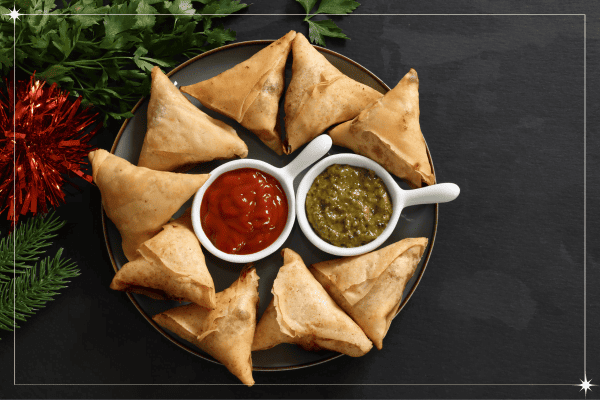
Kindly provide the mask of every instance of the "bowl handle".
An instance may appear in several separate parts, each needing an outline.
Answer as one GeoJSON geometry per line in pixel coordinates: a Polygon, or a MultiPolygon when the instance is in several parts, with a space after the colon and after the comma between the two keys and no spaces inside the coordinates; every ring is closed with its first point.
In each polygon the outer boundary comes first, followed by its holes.
{"type": "Polygon", "coordinates": [[[403,191],[405,202],[404,207],[421,204],[443,203],[451,201],[457,198],[460,192],[460,188],[454,183],[441,183],[422,188],[403,191]]]}
{"type": "Polygon", "coordinates": [[[282,173],[286,175],[292,180],[301,172],[318,160],[328,152],[332,145],[332,141],[329,135],[323,134],[311,141],[293,161],[283,168],[281,170],[282,173]]]}

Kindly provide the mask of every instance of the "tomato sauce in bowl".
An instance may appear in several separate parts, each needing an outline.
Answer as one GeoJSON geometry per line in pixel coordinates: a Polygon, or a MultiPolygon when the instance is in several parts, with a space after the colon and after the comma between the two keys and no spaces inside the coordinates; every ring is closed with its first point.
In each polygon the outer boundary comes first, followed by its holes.
{"type": "Polygon", "coordinates": [[[268,247],[275,242],[282,232],[286,224],[288,216],[288,201],[285,193],[280,183],[272,176],[262,171],[252,168],[242,168],[229,171],[222,174],[206,189],[200,207],[200,219],[203,231],[207,237],[216,248],[224,253],[245,255],[255,253],[268,247]]]}

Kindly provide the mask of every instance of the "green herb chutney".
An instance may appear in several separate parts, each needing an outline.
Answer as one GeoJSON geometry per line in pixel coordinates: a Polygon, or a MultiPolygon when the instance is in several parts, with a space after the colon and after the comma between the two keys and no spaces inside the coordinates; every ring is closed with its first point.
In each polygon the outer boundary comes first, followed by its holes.
{"type": "Polygon", "coordinates": [[[334,164],[317,176],[307,194],[306,201],[306,208],[307,218],[316,234],[327,242],[339,247],[356,247],[364,245],[376,239],[386,227],[392,215],[392,204],[391,199],[383,180],[372,171],[368,169],[346,165],[334,164]]]}

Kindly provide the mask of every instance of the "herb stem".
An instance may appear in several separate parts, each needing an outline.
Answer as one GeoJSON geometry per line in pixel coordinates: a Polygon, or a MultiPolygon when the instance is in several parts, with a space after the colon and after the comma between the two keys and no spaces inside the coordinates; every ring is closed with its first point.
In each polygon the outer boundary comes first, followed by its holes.
{"type": "Polygon", "coordinates": [[[75,73],[73,76],[75,80],[81,89],[85,91],[85,89],[79,79],[75,73]]]}
{"type": "Polygon", "coordinates": [[[33,71],[30,71],[28,70],[20,64],[18,64],[18,67],[23,71],[30,75],[33,75],[33,71]]]}
{"type": "Polygon", "coordinates": [[[81,67],[82,64],[88,64],[93,63],[101,65],[100,60],[104,61],[122,59],[132,60],[134,58],[132,57],[102,57],[97,59],[83,60],[69,61],[63,62],[64,65],[68,65],[77,66],[81,67]]]}

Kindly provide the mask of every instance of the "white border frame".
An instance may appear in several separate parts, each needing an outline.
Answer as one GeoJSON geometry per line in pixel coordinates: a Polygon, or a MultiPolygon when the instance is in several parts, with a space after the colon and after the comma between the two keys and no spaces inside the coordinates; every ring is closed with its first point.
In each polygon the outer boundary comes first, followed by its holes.
{"type": "MultiPolygon", "coordinates": [[[[346,383],[342,384],[331,383],[325,384],[300,383],[294,384],[283,384],[255,383],[256,386],[580,386],[586,395],[590,386],[598,386],[588,382],[592,381],[587,379],[587,274],[587,14],[441,14],[419,14],[377,13],[371,14],[354,13],[350,14],[318,14],[324,16],[343,16],[347,17],[356,16],[584,16],[584,22],[584,225],[583,229],[584,235],[584,258],[583,262],[584,272],[584,377],[581,384],[556,383],[552,384],[474,384],[470,383],[462,384],[412,384],[402,383],[366,384],[362,383],[350,384],[346,383]]],[[[134,384],[99,384],[95,383],[77,384],[56,384],[16,383],[16,327],[13,332],[14,347],[13,356],[13,386],[20,386],[246,386],[242,383],[235,384],[219,383],[173,384],[150,384],[146,383],[134,384]]],[[[15,4],[13,8],[17,13],[17,17],[13,18],[13,91],[13,99],[16,103],[16,19],[21,16],[36,15],[54,15],[52,14],[19,14],[15,4]]],[[[101,15],[144,16],[187,16],[191,14],[60,14],[61,17],[68,16],[97,16],[101,15]]],[[[260,14],[246,13],[242,16],[303,16],[307,14],[260,14]]],[[[15,168],[13,174],[13,194],[16,186],[15,168]]],[[[16,134],[16,122],[13,118],[13,134],[16,134]]],[[[225,16],[231,14],[202,14],[204,15],[225,16]]],[[[16,242],[15,240],[13,259],[16,255],[16,242]]],[[[16,288],[13,294],[13,301],[16,301],[16,288]]],[[[13,319],[16,326],[16,308],[13,319]]],[[[16,155],[16,151],[13,151],[13,163],[16,155]]],[[[14,204],[16,208],[16,200],[13,196],[14,204]]],[[[13,275],[16,280],[16,269],[13,275]]]]}

